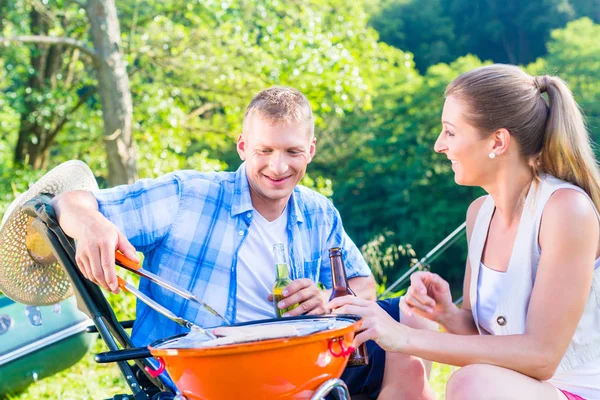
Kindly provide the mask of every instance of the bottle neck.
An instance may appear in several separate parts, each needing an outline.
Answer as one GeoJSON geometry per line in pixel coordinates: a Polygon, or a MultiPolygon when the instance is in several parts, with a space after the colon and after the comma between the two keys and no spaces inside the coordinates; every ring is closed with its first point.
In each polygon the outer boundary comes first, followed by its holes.
{"type": "Polygon", "coordinates": [[[287,263],[277,263],[276,266],[276,280],[280,280],[288,278],[289,280],[289,269],[287,263]]]}
{"type": "Polygon", "coordinates": [[[278,244],[273,247],[274,255],[274,259],[276,267],[276,279],[278,280],[288,278],[289,280],[289,270],[287,262],[287,259],[285,251],[285,246],[282,244],[278,244]]]}
{"type": "Polygon", "coordinates": [[[346,273],[342,259],[341,255],[337,255],[330,257],[331,268],[333,284],[333,289],[348,289],[348,285],[346,273]]]}

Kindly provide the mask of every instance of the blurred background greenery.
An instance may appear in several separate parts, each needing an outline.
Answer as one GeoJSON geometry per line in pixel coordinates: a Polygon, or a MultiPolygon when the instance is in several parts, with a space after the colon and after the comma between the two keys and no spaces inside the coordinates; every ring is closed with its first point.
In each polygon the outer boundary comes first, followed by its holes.
{"type": "MultiPolygon", "coordinates": [[[[303,183],[329,196],[341,212],[346,230],[366,255],[382,290],[464,221],[467,206],[481,191],[455,185],[449,161],[431,150],[438,133],[445,86],[460,73],[490,62],[517,63],[533,74],[557,74],[568,82],[585,114],[592,140],[600,136],[600,0],[357,0],[197,0],[119,0],[0,0],[0,216],[8,204],[48,169],[68,159],[81,159],[90,165],[102,188],[185,168],[207,171],[232,170],[240,164],[234,142],[240,131],[244,108],[255,92],[271,85],[291,85],[306,93],[317,117],[318,152],[303,183]]],[[[431,267],[460,291],[466,252],[464,240],[449,248],[431,267]]],[[[27,398],[45,397],[32,391],[27,398]]]]}

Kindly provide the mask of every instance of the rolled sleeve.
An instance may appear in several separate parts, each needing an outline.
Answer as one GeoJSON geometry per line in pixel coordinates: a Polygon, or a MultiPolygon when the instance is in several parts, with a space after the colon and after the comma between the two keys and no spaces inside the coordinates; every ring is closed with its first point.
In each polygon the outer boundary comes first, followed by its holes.
{"type": "Polygon", "coordinates": [[[348,280],[355,277],[364,277],[371,276],[372,272],[357,247],[347,234],[343,228],[341,217],[337,209],[332,204],[332,228],[327,240],[326,252],[323,254],[320,275],[320,280],[327,288],[331,288],[332,284],[331,269],[329,259],[328,249],[335,247],[340,247],[342,251],[342,257],[348,280]]]}
{"type": "Polygon", "coordinates": [[[98,191],[92,193],[98,202],[99,210],[107,219],[113,222],[134,247],[141,251],[146,251],[156,246],[165,237],[176,218],[179,208],[182,188],[181,181],[176,174],[172,173],[156,179],[142,179],[131,185],[124,185],[98,191]]]}

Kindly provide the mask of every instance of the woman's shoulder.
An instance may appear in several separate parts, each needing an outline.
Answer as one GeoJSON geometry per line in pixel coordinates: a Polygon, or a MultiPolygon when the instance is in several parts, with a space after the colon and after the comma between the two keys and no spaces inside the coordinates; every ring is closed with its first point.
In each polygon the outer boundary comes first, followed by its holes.
{"type": "Polygon", "coordinates": [[[595,207],[588,195],[575,186],[556,188],[553,192],[544,206],[543,215],[543,219],[549,219],[563,221],[567,223],[571,222],[575,222],[582,219],[585,220],[590,219],[593,221],[598,219],[595,207]]]}
{"type": "Polygon", "coordinates": [[[599,219],[594,206],[590,199],[585,193],[573,188],[566,187],[555,190],[544,206],[542,217],[540,222],[539,235],[539,245],[542,250],[545,244],[553,246],[558,241],[562,242],[570,246],[576,246],[580,242],[598,243],[599,219]]]}
{"type": "Polygon", "coordinates": [[[473,201],[469,206],[467,212],[466,219],[467,237],[470,241],[471,234],[478,214],[481,209],[486,201],[491,196],[487,195],[483,195],[473,201]]]}
{"type": "Polygon", "coordinates": [[[467,224],[471,219],[474,223],[474,221],[479,211],[487,199],[488,199],[489,195],[483,195],[473,201],[469,206],[467,212],[467,224]]]}

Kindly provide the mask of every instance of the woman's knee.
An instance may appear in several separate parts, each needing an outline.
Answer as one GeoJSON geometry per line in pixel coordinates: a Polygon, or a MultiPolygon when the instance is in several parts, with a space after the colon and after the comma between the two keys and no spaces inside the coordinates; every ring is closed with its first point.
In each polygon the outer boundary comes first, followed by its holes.
{"type": "Polygon", "coordinates": [[[494,377],[493,371],[496,367],[482,364],[472,364],[461,368],[454,372],[447,382],[446,391],[446,400],[464,400],[475,399],[479,400],[487,398],[486,393],[493,393],[494,377]]]}
{"type": "Polygon", "coordinates": [[[426,381],[427,377],[426,369],[423,361],[419,358],[399,353],[388,352],[386,355],[386,368],[395,375],[394,380],[395,382],[399,376],[402,382],[413,382],[415,383],[421,380],[426,381]]]}
{"type": "Polygon", "coordinates": [[[386,353],[386,367],[379,399],[417,399],[422,400],[435,398],[427,379],[425,368],[421,359],[403,354],[402,353],[386,353]]]}

